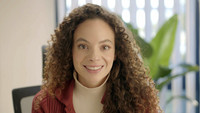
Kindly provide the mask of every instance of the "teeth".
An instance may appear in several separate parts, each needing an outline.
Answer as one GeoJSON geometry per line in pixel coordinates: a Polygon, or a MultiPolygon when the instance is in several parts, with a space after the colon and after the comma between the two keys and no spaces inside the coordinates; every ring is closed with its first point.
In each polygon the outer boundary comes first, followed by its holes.
{"type": "Polygon", "coordinates": [[[97,70],[101,68],[103,66],[98,66],[100,67],[87,67],[88,69],[93,70],[97,70]]]}

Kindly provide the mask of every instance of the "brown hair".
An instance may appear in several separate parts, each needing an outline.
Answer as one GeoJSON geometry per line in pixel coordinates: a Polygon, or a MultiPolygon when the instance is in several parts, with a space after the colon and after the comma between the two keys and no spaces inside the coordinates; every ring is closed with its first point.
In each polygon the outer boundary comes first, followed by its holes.
{"type": "MultiPolygon", "coordinates": [[[[101,7],[97,5],[91,4],[87,4],[73,10],[63,21],[55,31],[55,35],[52,35],[52,39],[48,49],[46,63],[45,61],[44,75],[42,89],[47,91],[51,96],[55,96],[55,91],[58,87],[62,90],[65,86],[65,83],[73,79],[73,73],[74,69],[72,57],[73,37],[74,32],[79,24],[83,22],[88,19],[99,18],[106,22],[113,29],[115,36],[115,50],[116,58],[113,64],[113,66],[110,72],[110,76],[107,82],[105,101],[103,108],[103,113],[142,113],[146,112],[151,113],[162,112],[159,106],[158,92],[155,88],[155,84],[154,83],[149,76],[143,63],[139,56],[140,52],[139,48],[136,43],[131,33],[128,33],[128,31],[121,20],[114,14],[109,12],[101,7]]],[[[38,100],[41,101],[42,99],[38,100]]]]}

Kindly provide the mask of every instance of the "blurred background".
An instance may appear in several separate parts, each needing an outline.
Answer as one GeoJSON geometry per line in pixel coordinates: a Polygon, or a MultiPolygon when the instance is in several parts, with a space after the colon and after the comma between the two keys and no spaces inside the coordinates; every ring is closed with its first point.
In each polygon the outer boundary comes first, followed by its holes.
{"type": "MultiPolygon", "coordinates": [[[[152,47],[153,38],[161,37],[174,37],[174,41],[173,39],[169,41],[169,46],[164,46],[172,48],[171,52],[163,52],[163,56],[169,56],[169,60],[167,65],[164,67],[171,70],[164,76],[157,76],[151,75],[155,81],[156,85],[169,80],[160,90],[160,105],[166,113],[200,113],[199,102],[199,74],[198,69],[194,69],[194,66],[199,65],[199,17],[199,0],[0,0],[0,101],[0,113],[14,113],[12,98],[12,90],[16,88],[39,85],[41,85],[42,77],[42,53],[41,49],[42,45],[47,45],[47,41],[52,37],[50,35],[54,33],[54,29],[62,22],[64,16],[67,16],[74,8],[88,3],[92,3],[100,5],[117,14],[122,18],[125,23],[128,23],[138,32],[134,33],[152,47]],[[176,28],[170,33],[167,29],[176,28]],[[179,64],[188,64],[183,66],[179,64]],[[177,20],[175,22],[171,20],[177,20]]],[[[159,44],[161,45],[165,45],[166,40],[159,44]]]]}

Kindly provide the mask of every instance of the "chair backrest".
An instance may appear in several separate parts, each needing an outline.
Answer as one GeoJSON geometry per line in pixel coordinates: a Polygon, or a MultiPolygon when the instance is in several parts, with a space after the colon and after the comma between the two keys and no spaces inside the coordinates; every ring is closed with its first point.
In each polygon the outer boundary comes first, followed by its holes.
{"type": "MultiPolygon", "coordinates": [[[[47,45],[43,45],[42,48],[42,64],[43,70],[42,68],[42,73],[44,73],[44,70],[46,58],[46,54],[47,50],[45,49],[47,49],[47,45]]],[[[43,75],[42,75],[43,77],[45,76],[43,75]]]]}
{"type": "Polygon", "coordinates": [[[32,103],[33,98],[36,93],[39,92],[40,88],[40,86],[33,86],[31,87],[20,88],[14,89],[12,90],[13,104],[15,113],[31,113],[32,103]]]}

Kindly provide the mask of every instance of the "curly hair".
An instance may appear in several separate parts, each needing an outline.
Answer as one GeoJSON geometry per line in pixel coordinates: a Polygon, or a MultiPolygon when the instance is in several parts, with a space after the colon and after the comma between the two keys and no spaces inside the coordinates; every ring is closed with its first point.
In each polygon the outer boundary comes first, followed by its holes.
{"type": "MultiPolygon", "coordinates": [[[[113,64],[113,66],[110,72],[110,76],[107,82],[106,88],[105,101],[102,112],[107,113],[155,113],[162,112],[161,108],[159,107],[158,90],[156,90],[155,85],[152,79],[148,75],[147,69],[144,65],[142,60],[139,56],[140,50],[136,43],[134,38],[127,28],[124,25],[120,18],[114,14],[101,7],[97,5],[91,4],[87,4],[73,10],[63,21],[55,31],[55,33],[52,37],[47,50],[47,57],[45,62],[43,84],[41,89],[49,91],[47,93],[53,97],[55,97],[55,90],[58,88],[62,89],[60,91],[65,88],[66,83],[73,79],[73,74],[74,68],[72,56],[73,38],[74,32],[79,24],[83,23],[85,20],[98,18],[103,20],[105,22],[111,27],[114,32],[115,38],[115,54],[116,58],[113,64]]],[[[41,101],[45,94],[43,94],[36,104],[41,101]]]]}

